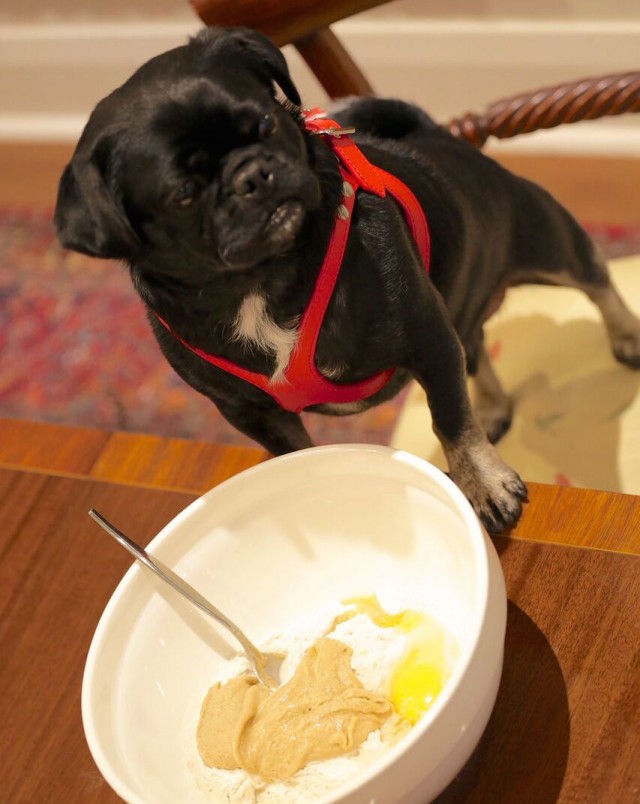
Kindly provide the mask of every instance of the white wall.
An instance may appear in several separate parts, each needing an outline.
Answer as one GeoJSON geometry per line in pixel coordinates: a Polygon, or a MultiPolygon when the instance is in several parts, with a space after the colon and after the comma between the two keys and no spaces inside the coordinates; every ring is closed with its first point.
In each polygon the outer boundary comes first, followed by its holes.
{"type": "MultiPolygon", "coordinates": [[[[454,0],[396,0],[366,12],[362,17],[368,19],[394,17],[433,19],[445,18],[495,20],[513,19],[574,20],[640,20],[640,4],[635,0],[454,0]]],[[[45,4],[38,0],[3,0],[0,10],[0,23],[26,23],[49,22],[62,23],[96,21],[145,21],[187,19],[192,13],[187,0],[108,0],[83,0],[82,4],[74,0],[52,0],[45,4]]]]}
{"type": "MultiPolygon", "coordinates": [[[[381,95],[393,95],[420,103],[441,121],[468,110],[480,110],[489,102],[514,93],[587,76],[640,69],[640,3],[635,0],[603,2],[576,0],[456,0],[398,0],[339,24],[335,29],[381,95]]],[[[86,0],[79,6],[75,0],[59,0],[45,5],[28,0],[3,0],[0,12],[0,139],[75,139],[95,102],[123,81],[144,60],[183,41],[200,26],[188,3],[181,0],[147,0],[140,2],[86,0]]],[[[640,154],[640,115],[576,125],[516,139],[512,147],[523,149],[640,154]]],[[[325,95],[292,48],[285,49],[307,105],[325,102],[325,95]]]]}

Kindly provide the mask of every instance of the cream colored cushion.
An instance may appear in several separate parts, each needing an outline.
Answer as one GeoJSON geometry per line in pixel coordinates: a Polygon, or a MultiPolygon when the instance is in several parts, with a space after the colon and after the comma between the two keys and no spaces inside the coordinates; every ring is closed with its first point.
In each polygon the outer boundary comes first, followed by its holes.
{"type": "MultiPolygon", "coordinates": [[[[515,412],[511,430],[498,444],[498,452],[525,480],[620,491],[640,494],[640,372],[619,365],[611,354],[605,330],[597,309],[578,291],[562,288],[525,286],[510,290],[502,307],[485,327],[485,341],[496,371],[506,391],[515,397],[515,412]]],[[[391,446],[410,451],[446,470],[446,461],[431,428],[431,421],[423,390],[415,383],[409,393],[392,436],[391,446]]],[[[640,316],[640,255],[610,262],[612,279],[629,306],[640,316]]]]}

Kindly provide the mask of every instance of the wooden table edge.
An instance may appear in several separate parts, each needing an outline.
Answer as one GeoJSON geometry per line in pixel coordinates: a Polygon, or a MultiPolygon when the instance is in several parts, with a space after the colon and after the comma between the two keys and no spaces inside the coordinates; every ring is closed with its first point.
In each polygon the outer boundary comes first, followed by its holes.
{"type": "MultiPolygon", "coordinates": [[[[81,478],[199,496],[226,479],[267,459],[268,455],[263,450],[247,447],[224,445],[181,439],[12,419],[0,418],[0,468],[73,478],[81,478]]],[[[604,550],[640,556],[640,497],[621,493],[529,483],[529,502],[518,525],[505,535],[512,539],[604,550]]]]}

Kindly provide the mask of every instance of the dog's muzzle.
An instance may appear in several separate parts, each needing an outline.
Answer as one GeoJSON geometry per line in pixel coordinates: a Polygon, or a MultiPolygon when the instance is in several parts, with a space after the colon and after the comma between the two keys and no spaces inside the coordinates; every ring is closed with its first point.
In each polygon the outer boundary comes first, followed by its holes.
{"type": "Polygon", "coordinates": [[[231,154],[221,172],[220,194],[214,210],[216,237],[221,258],[229,267],[246,267],[272,256],[281,255],[291,246],[303,223],[307,209],[317,206],[320,195],[316,177],[304,165],[297,163],[284,153],[252,147],[231,154]]]}
{"type": "Polygon", "coordinates": [[[229,181],[229,187],[233,194],[242,198],[252,198],[256,200],[273,194],[277,189],[276,169],[274,157],[261,155],[242,162],[233,173],[229,181]]]}
{"type": "Polygon", "coordinates": [[[225,195],[242,203],[258,203],[267,202],[269,198],[277,199],[279,193],[285,189],[287,169],[287,162],[280,153],[255,147],[249,147],[233,153],[227,160],[222,170],[221,183],[225,195]]]}

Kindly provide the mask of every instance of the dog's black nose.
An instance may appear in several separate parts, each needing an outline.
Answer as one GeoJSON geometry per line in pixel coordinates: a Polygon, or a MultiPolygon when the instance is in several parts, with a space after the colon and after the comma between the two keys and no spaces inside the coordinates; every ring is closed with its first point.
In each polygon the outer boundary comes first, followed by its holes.
{"type": "Polygon", "coordinates": [[[257,157],[240,165],[234,173],[231,180],[231,188],[235,195],[244,197],[263,194],[272,190],[275,185],[275,176],[273,168],[267,159],[263,157],[257,157]]]}

